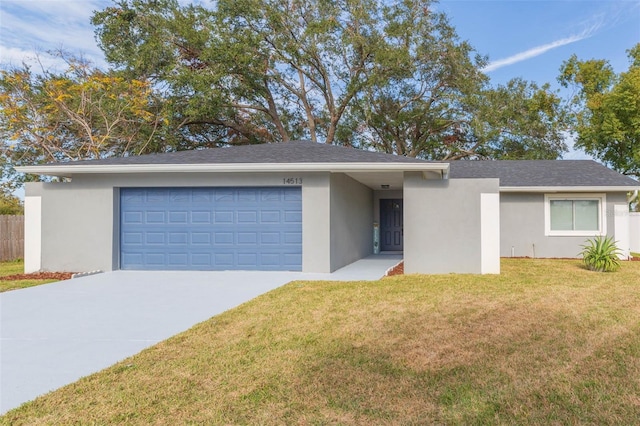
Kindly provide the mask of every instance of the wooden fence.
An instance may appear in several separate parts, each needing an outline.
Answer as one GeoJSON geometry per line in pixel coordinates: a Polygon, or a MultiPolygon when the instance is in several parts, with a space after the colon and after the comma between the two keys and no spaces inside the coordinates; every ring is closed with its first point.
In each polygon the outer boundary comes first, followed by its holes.
{"type": "Polygon", "coordinates": [[[9,261],[23,258],[24,254],[24,216],[0,215],[0,261],[9,261]]]}

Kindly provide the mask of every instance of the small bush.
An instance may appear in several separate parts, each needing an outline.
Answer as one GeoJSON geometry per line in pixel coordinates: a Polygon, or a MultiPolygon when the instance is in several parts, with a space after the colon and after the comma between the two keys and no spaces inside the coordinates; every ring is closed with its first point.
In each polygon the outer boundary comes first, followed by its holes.
{"type": "Polygon", "coordinates": [[[615,242],[611,236],[598,236],[593,239],[586,240],[586,244],[582,245],[583,249],[580,254],[583,256],[583,260],[586,266],[589,270],[601,272],[611,272],[617,270],[620,266],[619,255],[620,251],[617,247],[615,242]]]}

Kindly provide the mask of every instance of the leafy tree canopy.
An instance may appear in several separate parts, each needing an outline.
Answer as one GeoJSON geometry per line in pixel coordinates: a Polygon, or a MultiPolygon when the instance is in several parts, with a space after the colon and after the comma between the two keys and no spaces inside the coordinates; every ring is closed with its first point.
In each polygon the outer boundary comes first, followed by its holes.
{"type": "Polygon", "coordinates": [[[0,189],[0,215],[24,215],[24,208],[22,202],[19,198],[4,190],[0,189]]]}
{"type": "Polygon", "coordinates": [[[580,60],[574,55],[562,65],[559,81],[566,87],[574,87],[576,92],[571,101],[573,109],[572,114],[573,129],[577,136],[576,145],[602,161],[609,166],[625,174],[640,177],[640,43],[628,51],[630,62],[628,71],[616,74],[608,61],[594,59],[580,60]]]}
{"type": "Polygon", "coordinates": [[[431,159],[482,158],[557,158],[566,148],[560,138],[565,127],[559,99],[548,89],[517,80],[500,88],[491,88],[481,70],[487,62],[467,43],[460,40],[444,14],[435,11],[431,1],[405,0],[393,3],[370,0],[219,0],[213,10],[193,5],[181,6],[174,0],[123,0],[93,16],[98,40],[109,62],[133,78],[148,78],[165,88],[182,120],[179,127],[187,145],[204,140],[222,143],[259,143],[303,138],[331,143],[374,148],[388,152],[431,159]]]}
{"type": "Polygon", "coordinates": [[[120,0],[92,16],[98,42],[112,68],[100,71],[79,58],[62,54],[69,66],[65,72],[34,71],[25,65],[0,72],[0,163],[4,179],[14,179],[13,165],[140,154],[236,144],[278,142],[302,138],[436,160],[471,158],[558,158],[566,149],[562,139],[566,119],[559,97],[547,87],[516,79],[503,86],[492,87],[481,70],[487,61],[466,42],[460,40],[447,18],[428,0],[402,0],[395,3],[377,0],[219,0],[210,8],[198,5],[182,5],[176,0],[120,0]]]}
{"type": "Polygon", "coordinates": [[[171,141],[167,139],[164,130],[167,121],[163,110],[166,106],[157,100],[149,80],[125,78],[117,72],[101,72],[80,59],[65,56],[69,67],[65,72],[57,74],[45,71],[36,73],[26,66],[0,71],[0,139],[3,143],[0,147],[4,179],[11,178],[12,165],[41,163],[139,154],[166,150],[171,141]]]}

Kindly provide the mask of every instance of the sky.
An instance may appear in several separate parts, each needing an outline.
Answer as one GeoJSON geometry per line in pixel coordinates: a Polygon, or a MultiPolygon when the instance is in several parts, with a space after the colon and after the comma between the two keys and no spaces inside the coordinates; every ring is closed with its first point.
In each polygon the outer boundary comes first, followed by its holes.
{"type": "MultiPolygon", "coordinates": [[[[640,0],[441,0],[436,7],[447,14],[462,40],[467,40],[480,54],[489,56],[489,64],[484,70],[494,84],[503,84],[517,76],[539,84],[550,83],[553,89],[561,89],[556,79],[562,62],[575,53],[579,59],[607,59],[616,72],[626,71],[629,64],[626,51],[640,41],[640,0]]],[[[110,5],[112,1],[102,0],[0,0],[0,66],[20,65],[23,61],[38,67],[49,69],[63,65],[47,55],[46,51],[62,49],[74,53],[81,53],[99,66],[107,66],[95,40],[90,20],[92,13],[110,5]]],[[[564,158],[585,158],[584,154],[573,150],[564,158]]],[[[201,4],[208,4],[207,0],[195,0],[201,4]]],[[[179,0],[184,4],[190,0],[179,0]]]]}

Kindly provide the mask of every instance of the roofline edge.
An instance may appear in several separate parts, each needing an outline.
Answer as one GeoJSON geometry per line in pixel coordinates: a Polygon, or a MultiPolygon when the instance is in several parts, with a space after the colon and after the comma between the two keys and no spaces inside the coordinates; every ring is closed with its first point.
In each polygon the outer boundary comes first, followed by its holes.
{"type": "Polygon", "coordinates": [[[19,166],[14,168],[17,172],[41,175],[70,177],[75,174],[107,174],[130,173],[169,173],[224,172],[314,172],[321,171],[334,172],[383,171],[441,171],[447,174],[449,170],[449,163],[379,163],[373,162],[361,163],[244,163],[210,164],[137,164],[115,165],[49,165],[19,166]]]}
{"type": "Polygon", "coordinates": [[[608,185],[610,186],[501,186],[499,190],[506,193],[521,192],[538,192],[542,193],[565,192],[631,192],[636,190],[640,190],[640,185],[636,186],[614,186],[608,185]]]}

